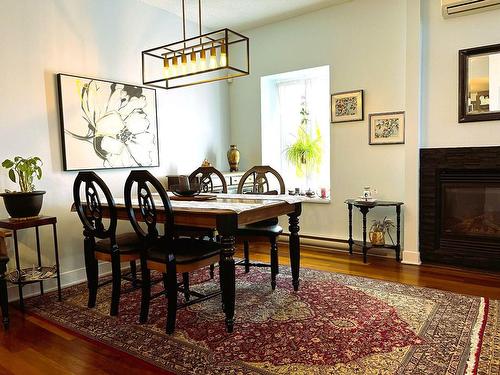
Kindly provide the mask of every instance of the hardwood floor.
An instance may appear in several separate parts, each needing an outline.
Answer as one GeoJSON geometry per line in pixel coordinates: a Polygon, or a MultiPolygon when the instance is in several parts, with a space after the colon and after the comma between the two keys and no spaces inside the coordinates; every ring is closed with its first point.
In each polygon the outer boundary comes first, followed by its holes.
{"type": "MultiPolygon", "coordinates": [[[[11,305],[11,329],[7,332],[0,332],[0,374],[143,374],[159,373],[156,369],[138,360],[133,359],[115,350],[90,342],[35,317],[21,314],[15,307],[11,305]]],[[[392,259],[369,256],[367,264],[363,264],[361,255],[350,256],[344,252],[336,252],[302,247],[301,266],[310,268],[361,276],[441,289],[454,292],[500,298],[500,275],[490,274],[431,266],[414,266],[399,264],[392,259]]],[[[251,258],[258,260],[268,260],[268,246],[263,244],[251,247],[251,258]]],[[[280,264],[288,263],[287,249],[286,244],[280,244],[280,264]]],[[[241,249],[236,255],[241,256],[241,249]]]]}

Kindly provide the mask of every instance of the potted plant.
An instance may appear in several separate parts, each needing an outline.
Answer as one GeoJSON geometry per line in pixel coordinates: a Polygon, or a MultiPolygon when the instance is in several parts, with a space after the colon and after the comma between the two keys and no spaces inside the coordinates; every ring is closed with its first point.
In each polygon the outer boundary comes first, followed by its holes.
{"type": "Polygon", "coordinates": [[[285,155],[288,161],[296,167],[296,174],[299,178],[305,175],[307,179],[311,173],[318,172],[320,167],[323,154],[321,133],[319,127],[315,127],[314,131],[311,131],[309,124],[309,114],[307,110],[305,102],[302,102],[300,114],[302,118],[298,130],[296,142],[285,149],[285,155]]]}
{"type": "Polygon", "coordinates": [[[385,233],[389,234],[388,235],[393,243],[392,237],[390,233],[390,228],[394,228],[394,224],[392,220],[385,217],[383,220],[373,220],[373,224],[370,228],[369,234],[370,242],[374,245],[381,246],[385,245],[385,233]]]}
{"type": "Polygon", "coordinates": [[[12,218],[21,218],[37,216],[41,209],[43,201],[43,195],[46,191],[35,191],[34,181],[35,177],[40,180],[42,176],[42,171],[41,167],[43,164],[39,157],[24,158],[17,156],[13,160],[7,159],[3,161],[2,166],[8,170],[9,177],[14,183],[18,183],[20,188],[20,192],[6,190],[5,193],[0,193],[4,200],[5,206],[8,212],[12,218]]]}

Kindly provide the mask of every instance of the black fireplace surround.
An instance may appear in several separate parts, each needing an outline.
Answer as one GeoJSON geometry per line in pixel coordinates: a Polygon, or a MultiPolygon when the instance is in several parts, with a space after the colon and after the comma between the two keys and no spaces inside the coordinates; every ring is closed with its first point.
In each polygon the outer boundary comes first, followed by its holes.
{"type": "Polygon", "coordinates": [[[500,147],[464,147],[462,148],[444,148],[424,149],[420,150],[420,250],[422,261],[428,263],[436,263],[495,271],[500,271],[500,147]]]}

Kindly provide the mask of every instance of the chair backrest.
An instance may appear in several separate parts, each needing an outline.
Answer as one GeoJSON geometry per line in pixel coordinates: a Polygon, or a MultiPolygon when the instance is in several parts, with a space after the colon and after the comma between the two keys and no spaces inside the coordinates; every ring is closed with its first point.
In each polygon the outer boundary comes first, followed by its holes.
{"type": "Polygon", "coordinates": [[[193,181],[198,177],[201,187],[201,191],[205,193],[209,193],[214,192],[214,185],[212,175],[216,175],[220,179],[222,186],[222,193],[227,193],[227,184],[223,175],[220,171],[213,167],[200,167],[193,171],[190,175],[188,180],[193,181]]]}
{"type": "Polygon", "coordinates": [[[240,194],[242,194],[244,190],[244,186],[247,180],[250,176],[253,176],[252,189],[247,193],[256,194],[266,194],[268,195],[285,194],[285,184],[283,179],[279,173],[276,170],[269,166],[254,166],[243,175],[239,183],[237,191],[240,194]],[[279,184],[279,191],[275,190],[270,190],[270,185],[267,175],[273,175],[277,180],[279,184]]]}
{"type": "Polygon", "coordinates": [[[164,238],[169,239],[173,239],[173,213],[170,201],[163,185],[149,172],[145,170],[135,170],[130,173],[125,183],[124,196],[126,209],[130,222],[138,236],[144,241],[154,241],[158,239],[159,235],[157,225],[164,224],[164,238]],[[153,196],[152,189],[156,191],[158,195],[156,203],[153,196]],[[144,222],[147,228],[146,231],[141,227],[140,222],[144,222]],[[133,197],[134,189],[135,185],[137,197],[133,197]],[[161,204],[163,208],[157,207],[157,204],[161,204]]]}
{"type": "Polygon", "coordinates": [[[74,206],[79,217],[84,227],[84,236],[103,239],[110,238],[113,245],[116,243],[117,212],[114,200],[108,187],[102,179],[94,172],[90,171],[79,172],[74,182],[73,189],[74,206]],[[105,209],[109,211],[109,222],[107,228],[103,220],[103,212],[105,209]],[[106,201],[106,207],[101,202],[100,192],[106,201]],[[83,192],[84,198],[82,196],[82,184],[84,188],[83,192]]]}

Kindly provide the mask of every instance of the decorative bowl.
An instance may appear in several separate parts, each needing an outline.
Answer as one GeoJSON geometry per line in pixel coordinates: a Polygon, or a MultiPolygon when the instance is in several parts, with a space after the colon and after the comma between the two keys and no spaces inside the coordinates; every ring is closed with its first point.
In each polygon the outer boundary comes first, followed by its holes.
{"type": "Polygon", "coordinates": [[[190,189],[188,190],[181,190],[179,189],[179,185],[171,185],[170,189],[174,195],[184,197],[189,197],[198,195],[200,192],[201,187],[200,184],[192,183],[190,185],[190,189]]]}

